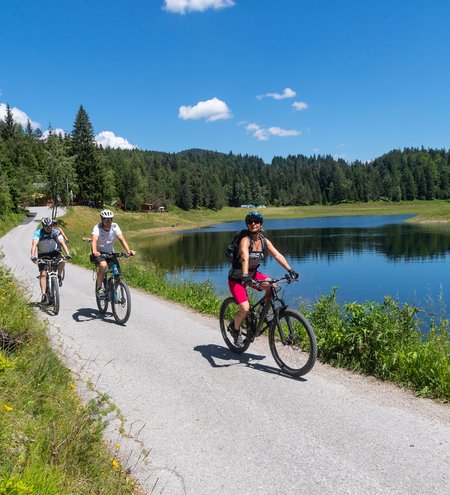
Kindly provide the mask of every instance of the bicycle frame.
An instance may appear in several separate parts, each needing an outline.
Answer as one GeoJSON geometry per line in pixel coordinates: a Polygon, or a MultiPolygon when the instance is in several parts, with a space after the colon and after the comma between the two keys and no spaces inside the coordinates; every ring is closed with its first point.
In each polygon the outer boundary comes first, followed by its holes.
{"type": "Polygon", "coordinates": [[[113,286],[114,282],[119,282],[123,279],[119,262],[117,258],[123,256],[127,256],[123,253],[112,253],[104,256],[108,266],[105,271],[104,276],[105,295],[108,301],[110,301],[110,293],[114,293],[113,289],[114,285],[113,286]]]}
{"type": "Polygon", "coordinates": [[[59,264],[60,263],[64,261],[64,257],[62,256],[54,258],[44,257],[37,258],[37,263],[40,264],[45,264],[45,268],[47,279],[47,285],[48,287],[48,282],[50,278],[55,277],[57,278],[58,274],[58,270],[59,264]]]}
{"type": "Polygon", "coordinates": [[[105,291],[104,295],[100,296],[96,291],[97,306],[101,313],[105,314],[107,310],[108,304],[110,301],[114,317],[118,323],[123,325],[127,322],[130,315],[131,307],[130,293],[127,284],[123,278],[118,260],[119,257],[129,257],[129,253],[109,253],[101,255],[107,263],[107,266],[104,273],[103,284],[105,291]]]}
{"type": "Polygon", "coordinates": [[[267,283],[269,284],[270,292],[269,296],[265,295],[260,298],[257,302],[250,305],[250,310],[248,316],[250,319],[250,328],[254,334],[252,340],[258,337],[261,333],[266,318],[271,308],[274,316],[272,321],[272,325],[279,322],[279,313],[288,307],[283,298],[278,296],[279,286],[278,288],[277,283],[284,280],[288,283],[294,282],[289,277],[284,276],[277,279],[270,279],[266,281],[258,281],[255,286],[260,287],[267,283]],[[262,306],[262,310],[258,317],[256,309],[262,306]],[[281,303],[278,306],[277,303],[281,303]]]}

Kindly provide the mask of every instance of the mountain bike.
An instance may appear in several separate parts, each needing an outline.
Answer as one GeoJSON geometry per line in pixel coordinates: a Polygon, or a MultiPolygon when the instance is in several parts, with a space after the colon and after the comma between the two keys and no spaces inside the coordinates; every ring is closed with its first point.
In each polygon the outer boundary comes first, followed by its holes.
{"type": "Polygon", "coordinates": [[[53,313],[55,315],[59,314],[60,304],[59,286],[58,275],[58,265],[66,259],[63,255],[53,258],[42,256],[37,259],[37,264],[41,263],[45,265],[46,275],[46,293],[48,305],[52,307],[53,313]]]}
{"type": "Polygon", "coordinates": [[[111,304],[113,315],[118,324],[125,325],[129,318],[131,310],[131,299],[129,289],[123,278],[119,263],[118,258],[123,257],[129,258],[129,253],[105,253],[101,255],[107,262],[108,266],[105,271],[105,275],[103,283],[105,292],[105,296],[101,297],[97,294],[97,289],[95,283],[95,291],[97,306],[101,313],[106,313],[109,302],[111,304]]]}
{"type": "Polygon", "coordinates": [[[302,376],[308,373],[313,367],[317,357],[317,345],[314,331],[309,321],[302,314],[297,311],[289,309],[283,298],[278,294],[281,288],[280,283],[284,282],[289,283],[295,282],[287,274],[281,277],[264,281],[254,281],[253,285],[257,288],[269,283],[270,290],[268,296],[264,295],[260,300],[250,305],[250,310],[240,328],[246,335],[243,347],[238,347],[235,343],[239,333],[230,325],[234,320],[239,307],[233,296],[223,300],[220,311],[220,326],[223,339],[230,350],[238,355],[245,352],[253,341],[263,333],[268,330],[269,346],[274,359],[282,371],[294,377],[302,376]]]}

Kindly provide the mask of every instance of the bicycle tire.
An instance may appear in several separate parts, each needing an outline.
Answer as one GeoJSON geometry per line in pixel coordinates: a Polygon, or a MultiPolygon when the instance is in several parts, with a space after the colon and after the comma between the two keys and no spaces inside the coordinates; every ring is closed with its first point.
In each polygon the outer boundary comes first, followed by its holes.
{"type": "MultiPolygon", "coordinates": [[[[229,324],[234,321],[235,316],[239,308],[239,306],[233,297],[229,297],[223,301],[220,310],[219,322],[222,336],[228,348],[233,352],[237,354],[241,354],[247,350],[250,344],[250,339],[244,339],[244,347],[237,347],[234,342],[237,335],[232,335],[228,327],[229,324]]],[[[241,328],[248,331],[249,322],[247,317],[242,324],[241,328]]]]}
{"type": "Polygon", "coordinates": [[[308,320],[301,314],[295,310],[286,309],[279,314],[279,319],[274,318],[269,331],[269,344],[272,355],[280,369],[284,372],[292,376],[297,377],[307,374],[313,367],[317,357],[317,347],[316,338],[312,327],[308,320]]]}
{"type": "Polygon", "coordinates": [[[111,301],[112,309],[114,317],[117,323],[125,325],[128,320],[130,316],[131,310],[131,298],[129,289],[127,285],[124,281],[120,280],[120,281],[114,283],[113,285],[111,301]]]}
{"type": "Polygon", "coordinates": [[[94,285],[95,294],[97,306],[99,311],[104,315],[107,311],[108,307],[107,290],[106,280],[104,280],[105,298],[100,298],[98,297],[96,283],[94,285]]]}
{"type": "Polygon", "coordinates": [[[59,284],[56,276],[52,276],[50,279],[51,284],[52,304],[53,310],[53,314],[56,315],[59,313],[60,307],[59,284]]]}

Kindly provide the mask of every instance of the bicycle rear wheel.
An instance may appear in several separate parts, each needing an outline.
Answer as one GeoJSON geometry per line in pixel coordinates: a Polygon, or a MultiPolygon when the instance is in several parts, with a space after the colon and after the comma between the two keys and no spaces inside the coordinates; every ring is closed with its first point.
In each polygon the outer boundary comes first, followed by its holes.
{"type": "Polygon", "coordinates": [[[115,319],[119,324],[124,325],[128,320],[130,315],[131,309],[131,303],[130,292],[128,287],[126,283],[122,281],[114,282],[113,294],[111,300],[113,314],[115,319]]]}
{"type": "Polygon", "coordinates": [[[60,307],[59,286],[58,280],[56,276],[52,276],[50,279],[51,286],[50,291],[52,298],[52,303],[53,311],[54,315],[58,315],[60,307]]]}
{"type": "Polygon", "coordinates": [[[102,314],[106,313],[108,306],[108,299],[106,278],[103,283],[105,291],[105,294],[103,298],[100,298],[97,293],[97,291],[96,282],[94,285],[95,294],[97,306],[99,310],[102,314]]]}
{"type": "Polygon", "coordinates": [[[269,331],[269,345],[273,356],[278,366],[286,373],[292,376],[301,376],[306,374],[313,368],[317,355],[317,349],[316,338],[312,327],[308,320],[302,315],[296,311],[286,309],[279,314],[279,319],[275,318],[273,321],[269,331]]]}
{"type": "MultiPolygon", "coordinates": [[[[238,333],[236,331],[232,331],[229,327],[230,323],[234,322],[235,317],[239,309],[239,306],[233,297],[229,297],[223,301],[220,311],[219,319],[222,336],[228,348],[233,352],[237,354],[241,354],[247,350],[250,344],[250,339],[245,339],[243,347],[237,347],[235,344],[235,339],[238,333]]],[[[244,330],[244,333],[248,331],[249,325],[248,318],[246,318],[240,328],[244,330]]]]}

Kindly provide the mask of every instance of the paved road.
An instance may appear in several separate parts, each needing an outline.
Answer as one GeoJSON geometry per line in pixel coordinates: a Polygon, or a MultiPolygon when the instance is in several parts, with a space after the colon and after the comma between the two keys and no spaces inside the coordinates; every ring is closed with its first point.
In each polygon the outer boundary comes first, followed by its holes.
{"type": "MultiPolygon", "coordinates": [[[[318,364],[302,381],[282,376],[271,357],[266,341],[261,338],[241,358],[231,354],[223,344],[216,319],[205,317],[138,291],[132,291],[132,315],[126,327],[117,326],[110,315],[104,319],[99,318],[94,300],[92,272],[69,264],[65,283],[61,291],[61,313],[57,316],[48,316],[52,340],[78,378],[80,392],[85,396],[91,394],[84,385],[90,380],[97,391],[107,393],[119,411],[106,432],[110,442],[120,442],[122,458],[149,493],[180,494],[365,494],[449,495],[450,491],[450,408],[412,395],[395,387],[318,364]],[[129,439],[117,432],[122,425],[129,439]],[[144,460],[143,449],[150,452],[144,460]]],[[[34,221],[20,226],[0,240],[6,263],[22,281],[34,300],[39,298],[36,266],[29,261],[31,236],[38,223],[34,221]]],[[[48,209],[37,209],[38,220],[48,209]]]]}

